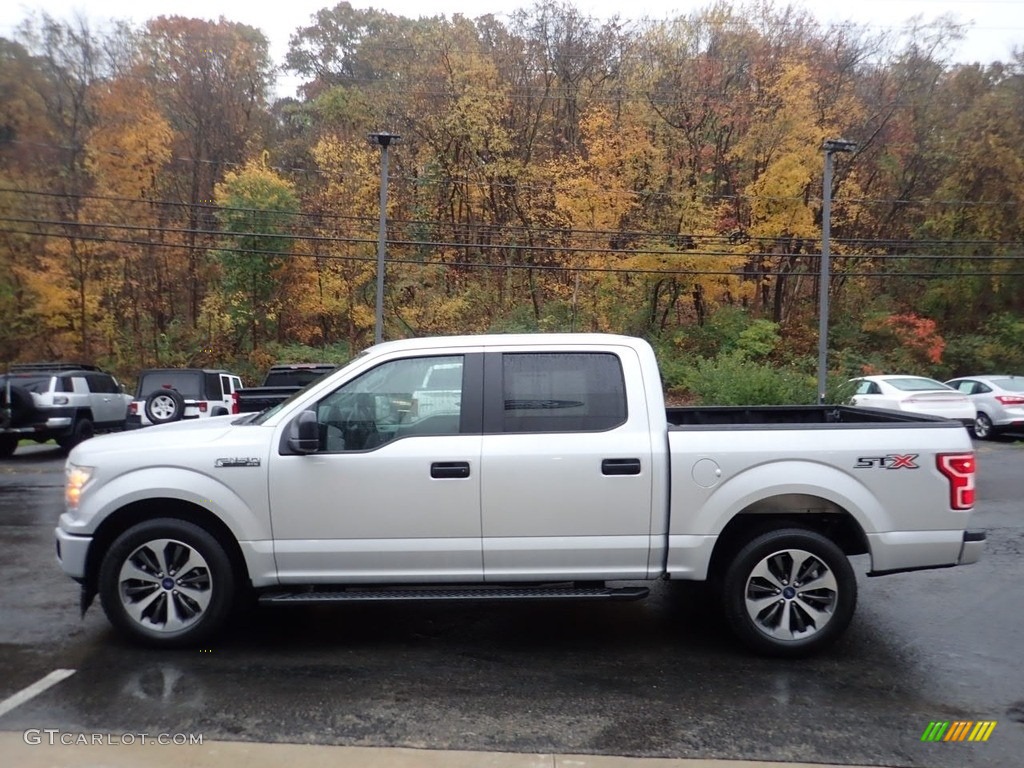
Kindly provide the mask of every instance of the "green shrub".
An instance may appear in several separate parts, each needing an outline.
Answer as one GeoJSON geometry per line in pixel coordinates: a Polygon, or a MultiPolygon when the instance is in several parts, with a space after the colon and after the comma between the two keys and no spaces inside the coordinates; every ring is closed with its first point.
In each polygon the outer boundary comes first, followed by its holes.
{"type": "Polygon", "coordinates": [[[746,405],[813,404],[816,400],[816,385],[813,379],[789,369],[774,367],[768,364],[753,361],[739,351],[713,358],[698,361],[685,376],[685,388],[699,399],[702,405],[746,405]]]}

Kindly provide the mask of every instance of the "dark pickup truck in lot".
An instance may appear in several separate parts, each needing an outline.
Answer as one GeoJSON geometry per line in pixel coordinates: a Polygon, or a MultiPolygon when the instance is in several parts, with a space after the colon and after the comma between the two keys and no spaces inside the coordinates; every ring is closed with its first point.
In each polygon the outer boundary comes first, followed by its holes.
{"type": "Polygon", "coordinates": [[[237,407],[234,411],[239,413],[259,412],[276,405],[302,389],[309,384],[338,369],[338,366],[332,364],[299,363],[274,365],[269,371],[262,386],[237,390],[234,394],[234,400],[237,407]]]}

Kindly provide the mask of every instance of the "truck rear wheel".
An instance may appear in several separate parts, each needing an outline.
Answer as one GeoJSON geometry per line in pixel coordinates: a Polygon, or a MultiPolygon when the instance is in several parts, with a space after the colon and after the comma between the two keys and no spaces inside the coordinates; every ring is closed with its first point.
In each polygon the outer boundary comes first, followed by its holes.
{"type": "Polygon", "coordinates": [[[726,571],[722,591],[726,618],[732,630],[744,643],[757,652],[772,656],[797,657],[815,653],[835,641],[851,621],[855,609],[857,593],[856,577],[846,555],[829,539],[813,531],[793,528],[767,532],[755,538],[738,551],[726,571]]]}
{"type": "Polygon", "coordinates": [[[138,642],[155,647],[175,647],[190,646],[209,638],[223,627],[229,616],[235,589],[235,580],[229,559],[220,543],[206,530],[190,522],[171,518],[145,521],[127,530],[116,539],[103,558],[99,575],[99,591],[104,611],[113,625],[138,642]]]}

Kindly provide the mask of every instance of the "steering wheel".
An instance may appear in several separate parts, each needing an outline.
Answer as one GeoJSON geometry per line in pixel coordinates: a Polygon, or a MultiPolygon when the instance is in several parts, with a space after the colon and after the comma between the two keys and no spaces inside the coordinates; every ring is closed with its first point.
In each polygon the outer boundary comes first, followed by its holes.
{"type": "Polygon", "coordinates": [[[373,403],[372,396],[359,394],[355,396],[351,404],[336,409],[336,422],[344,437],[346,450],[359,450],[375,446],[377,442],[376,437],[378,433],[375,409],[373,403]]]}

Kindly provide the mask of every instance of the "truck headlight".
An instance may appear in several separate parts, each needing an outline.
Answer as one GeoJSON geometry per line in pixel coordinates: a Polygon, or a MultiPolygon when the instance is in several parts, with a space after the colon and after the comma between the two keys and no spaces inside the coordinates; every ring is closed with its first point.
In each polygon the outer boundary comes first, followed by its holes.
{"type": "Polygon", "coordinates": [[[94,467],[81,466],[68,464],[66,468],[65,495],[66,506],[70,509],[77,509],[83,489],[90,479],[94,470],[94,467]]]}

